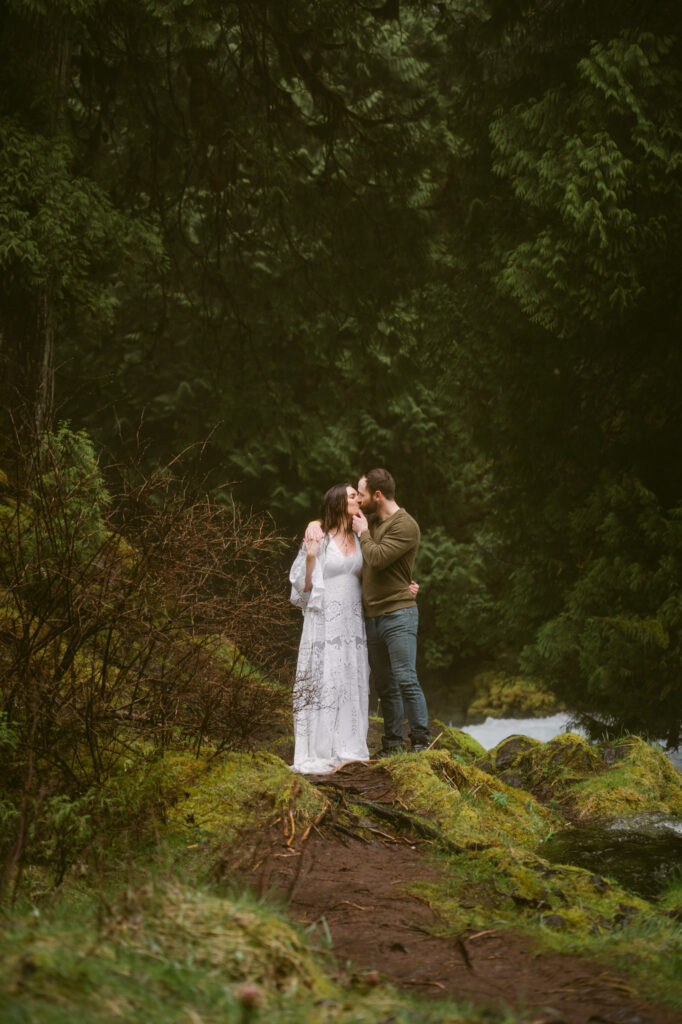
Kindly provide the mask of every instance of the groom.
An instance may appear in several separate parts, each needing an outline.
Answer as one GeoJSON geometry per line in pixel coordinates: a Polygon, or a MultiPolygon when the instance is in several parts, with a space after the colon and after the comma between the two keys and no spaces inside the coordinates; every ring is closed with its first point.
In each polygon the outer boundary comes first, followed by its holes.
{"type": "Polygon", "coordinates": [[[362,592],[371,672],[381,703],[384,725],[381,756],[395,752],[403,747],[403,717],[407,715],[413,752],[425,751],[430,742],[426,701],[416,673],[418,614],[416,600],[409,587],[420,538],[419,524],[395,501],[395,482],[387,469],[377,468],[363,475],[358,484],[361,513],[353,517],[353,530],[359,534],[363,560],[362,592]]]}
{"type": "MultiPolygon", "coordinates": [[[[359,534],[363,560],[362,590],[370,669],[381,704],[384,722],[382,749],[376,756],[382,757],[403,749],[403,718],[407,715],[413,752],[425,751],[430,742],[426,701],[416,673],[418,613],[415,596],[410,589],[413,567],[420,539],[420,531],[416,521],[395,502],[395,482],[386,469],[374,469],[362,476],[357,484],[362,514],[353,517],[353,529],[359,534]]],[[[310,523],[306,532],[306,540],[320,539],[322,533],[319,523],[310,523]]]]}

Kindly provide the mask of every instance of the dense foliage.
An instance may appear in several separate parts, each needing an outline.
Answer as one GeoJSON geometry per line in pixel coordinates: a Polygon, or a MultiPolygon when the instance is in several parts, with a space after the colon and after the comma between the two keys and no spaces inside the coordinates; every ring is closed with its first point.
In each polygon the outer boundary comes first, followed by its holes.
{"type": "Polygon", "coordinates": [[[4,402],[20,420],[23,400],[40,427],[50,423],[52,400],[101,444],[124,451],[144,421],[150,462],[211,434],[211,459],[242,503],[272,512],[284,529],[297,533],[330,482],[387,463],[400,483],[399,498],[422,524],[422,649],[425,673],[444,682],[485,663],[530,668],[574,708],[611,724],[677,738],[680,724],[679,515],[682,508],[679,273],[682,218],[682,12],[671,0],[649,4],[540,0],[518,5],[489,0],[394,0],[372,7],[343,0],[144,0],[62,0],[57,4],[11,0],[0,15],[0,271],[0,329],[6,370],[4,402]]]}

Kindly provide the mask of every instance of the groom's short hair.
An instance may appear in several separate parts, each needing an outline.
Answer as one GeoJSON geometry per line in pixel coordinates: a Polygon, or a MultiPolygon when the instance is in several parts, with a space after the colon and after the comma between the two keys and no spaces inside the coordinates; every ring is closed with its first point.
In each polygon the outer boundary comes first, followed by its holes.
{"type": "Polygon", "coordinates": [[[389,499],[394,499],[395,495],[395,482],[393,477],[386,469],[380,468],[375,468],[364,474],[370,493],[373,494],[378,490],[382,492],[383,496],[389,499]]]}

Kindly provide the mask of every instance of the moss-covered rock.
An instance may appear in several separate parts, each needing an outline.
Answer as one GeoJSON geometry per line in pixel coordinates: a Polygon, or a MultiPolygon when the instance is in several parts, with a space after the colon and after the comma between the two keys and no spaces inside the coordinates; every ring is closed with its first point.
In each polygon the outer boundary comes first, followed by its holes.
{"type": "Polygon", "coordinates": [[[478,675],[474,680],[475,696],[468,709],[467,716],[469,721],[483,721],[486,717],[513,718],[540,717],[553,714],[562,709],[562,705],[553,694],[542,691],[536,684],[521,678],[487,672],[478,675]]]}
{"type": "Polygon", "coordinates": [[[483,759],[479,762],[479,766],[484,770],[497,773],[513,769],[520,771],[527,771],[531,763],[529,755],[533,750],[542,745],[538,740],[519,734],[514,734],[504,739],[484,755],[483,759]]]}
{"type": "Polygon", "coordinates": [[[445,750],[434,750],[416,757],[412,755],[399,755],[386,759],[383,764],[392,777],[401,802],[426,821],[436,825],[448,839],[463,846],[518,843],[531,846],[540,841],[559,820],[555,812],[541,806],[530,794],[518,792],[473,765],[464,764],[445,750]]]}
{"type": "Polygon", "coordinates": [[[475,760],[485,756],[486,752],[483,746],[469,734],[459,729],[448,726],[435,718],[434,723],[437,732],[441,734],[438,743],[439,747],[446,749],[456,758],[466,763],[470,763],[475,760]]]}
{"type": "Polygon", "coordinates": [[[631,813],[654,811],[675,815],[682,815],[682,774],[677,771],[663,752],[634,736],[617,742],[592,744],[577,734],[566,733],[544,744],[525,736],[509,736],[476,762],[477,768],[495,775],[498,780],[518,788],[525,788],[543,803],[554,803],[572,820],[599,821],[631,813]]]}
{"type": "MultiPolygon", "coordinates": [[[[682,815],[682,774],[672,764],[663,752],[637,737],[629,737],[616,745],[616,759],[613,765],[576,783],[571,789],[571,800],[577,817],[581,820],[601,820],[644,811],[659,811],[672,815],[682,815]]],[[[596,752],[602,754],[601,764],[604,765],[603,748],[612,749],[612,744],[597,748],[596,752]]]]}

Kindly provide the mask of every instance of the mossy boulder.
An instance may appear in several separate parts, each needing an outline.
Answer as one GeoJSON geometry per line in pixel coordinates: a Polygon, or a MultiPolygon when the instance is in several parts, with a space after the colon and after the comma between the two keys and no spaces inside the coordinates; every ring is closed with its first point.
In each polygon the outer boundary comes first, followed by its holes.
{"type": "Polygon", "coordinates": [[[614,743],[591,744],[578,734],[566,733],[543,744],[524,736],[509,736],[476,763],[478,768],[494,774],[501,781],[514,786],[527,788],[542,803],[555,802],[571,819],[598,821],[633,813],[655,811],[675,815],[682,815],[682,777],[662,751],[633,736],[614,743]]]}
{"type": "Polygon", "coordinates": [[[516,767],[522,766],[527,787],[542,802],[553,800],[563,801],[574,784],[602,770],[604,766],[600,751],[577,734],[567,733],[556,737],[547,743],[534,745],[516,760],[516,767]]]}
{"type": "Polygon", "coordinates": [[[484,757],[477,765],[484,770],[496,773],[514,769],[521,772],[527,771],[531,764],[530,755],[537,747],[542,746],[541,742],[533,738],[518,734],[507,737],[486,753],[484,757]]]}
{"type": "Polygon", "coordinates": [[[383,765],[391,775],[401,803],[410,808],[410,812],[437,826],[446,837],[459,845],[472,846],[495,844],[507,845],[516,843],[530,845],[538,843],[559,820],[553,811],[542,807],[527,793],[521,793],[471,764],[464,764],[447,750],[434,750],[418,756],[400,755],[384,760],[383,765]]]}
{"type": "Polygon", "coordinates": [[[555,737],[551,740],[534,748],[528,763],[528,770],[536,784],[540,779],[547,781],[560,780],[565,783],[571,781],[584,778],[600,770],[603,766],[603,761],[599,750],[578,734],[567,733],[555,737]]]}
{"type": "Polygon", "coordinates": [[[571,789],[571,799],[577,818],[583,821],[594,821],[649,811],[659,811],[666,814],[682,816],[682,775],[661,750],[634,736],[615,744],[602,744],[596,750],[604,765],[604,750],[615,749],[615,763],[600,772],[578,782],[571,789]]]}
{"type": "Polygon", "coordinates": [[[470,722],[479,722],[488,717],[503,718],[516,718],[541,717],[554,714],[564,706],[553,695],[542,690],[534,683],[528,680],[496,673],[486,672],[478,675],[474,680],[475,696],[468,709],[467,716],[470,722]]]}
{"type": "Polygon", "coordinates": [[[436,718],[434,725],[437,732],[441,734],[438,743],[439,747],[446,749],[455,757],[466,763],[470,763],[476,759],[484,757],[486,753],[485,749],[479,742],[466,732],[446,725],[436,718]]]}

